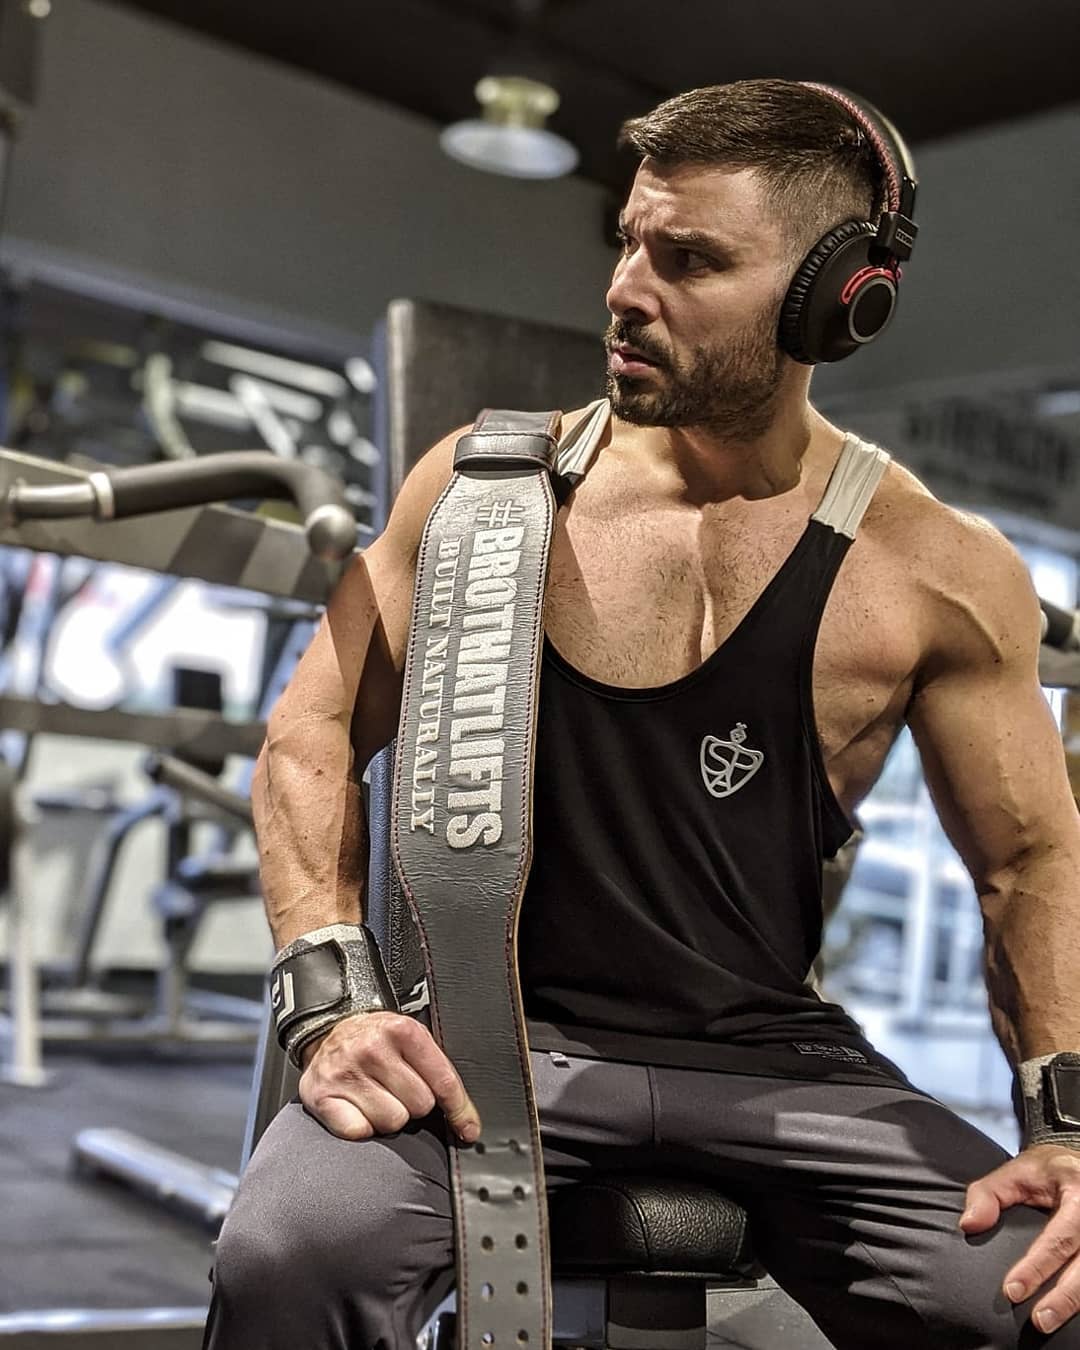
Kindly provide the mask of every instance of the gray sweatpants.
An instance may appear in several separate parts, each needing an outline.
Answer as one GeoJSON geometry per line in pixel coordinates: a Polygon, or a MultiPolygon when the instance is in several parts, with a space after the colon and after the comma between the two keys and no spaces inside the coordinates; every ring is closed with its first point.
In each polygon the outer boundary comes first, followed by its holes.
{"type": "MultiPolygon", "coordinates": [[[[957,1227],[966,1185],[1004,1161],[1002,1149],[939,1104],[899,1084],[858,1086],[558,1057],[531,1052],[549,1190],[582,1179],[595,1170],[678,1174],[717,1183],[748,1209],[756,1251],[777,1282],[805,1307],[839,1350],[981,1350],[1045,1344],[1057,1350],[1080,1350],[1080,1318],[1045,1339],[1027,1321],[1033,1302],[1014,1309],[1001,1292],[1003,1277],[1044,1223],[1046,1215],[1029,1208],[1011,1208],[991,1234],[968,1240],[957,1227]]],[[[274,1120],[249,1164],[219,1240],[207,1348],[215,1350],[411,1350],[421,1327],[452,1285],[453,1245],[444,1133],[438,1112],[394,1135],[349,1143],[330,1134],[295,1102],[274,1120]]]]}

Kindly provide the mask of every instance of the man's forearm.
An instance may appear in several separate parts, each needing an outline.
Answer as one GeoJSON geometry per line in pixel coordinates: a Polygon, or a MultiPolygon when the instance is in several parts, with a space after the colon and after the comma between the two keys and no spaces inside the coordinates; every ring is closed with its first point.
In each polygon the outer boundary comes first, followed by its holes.
{"type": "Polygon", "coordinates": [[[252,802],[260,860],[260,874],[267,915],[278,949],[305,933],[330,924],[360,922],[366,876],[368,836],[361,786],[354,776],[354,758],[347,728],[338,717],[313,715],[272,725],[253,775],[252,802]]]}
{"type": "Polygon", "coordinates": [[[986,933],[986,970],[991,1016],[996,1034],[1014,1067],[1024,1060],[1062,1050],[1080,1050],[1080,859],[1069,857],[1065,849],[1049,849],[1018,862],[981,895],[986,933]]]}

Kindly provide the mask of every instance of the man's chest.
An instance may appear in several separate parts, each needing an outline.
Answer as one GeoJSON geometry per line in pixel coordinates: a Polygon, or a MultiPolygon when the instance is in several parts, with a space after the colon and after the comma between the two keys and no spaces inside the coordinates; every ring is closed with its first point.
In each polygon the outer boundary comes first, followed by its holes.
{"type": "MultiPolygon", "coordinates": [[[[567,662],[596,681],[619,687],[656,688],[681,679],[729,642],[753,608],[766,623],[785,626],[797,651],[811,617],[799,606],[797,585],[780,604],[773,582],[782,568],[800,565],[799,555],[789,561],[806,528],[806,513],[727,515],[713,519],[699,513],[653,511],[613,516],[585,511],[561,519],[553,545],[546,617],[547,635],[567,662]]],[[[814,713],[830,779],[843,804],[853,806],[877,775],[903,717],[918,659],[913,588],[866,538],[841,565],[826,602],[812,662],[814,713]]]]}

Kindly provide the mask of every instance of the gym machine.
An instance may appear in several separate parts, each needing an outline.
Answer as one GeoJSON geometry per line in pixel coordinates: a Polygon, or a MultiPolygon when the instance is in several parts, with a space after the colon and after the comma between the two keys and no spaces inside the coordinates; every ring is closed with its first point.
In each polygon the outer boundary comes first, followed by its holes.
{"type": "MultiPolygon", "coordinates": [[[[237,1183],[236,1175],[204,1165],[144,1139],[128,1130],[115,1128],[84,1129],[75,1136],[72,1152],[74,1166],[80,1174],[112,1177],[160,1203],[190,1214],[216,1232],[230,1205],[237,1183]]],[[[252,823],[250,801],[221,784],[212,774],[172,755],[152,755],[146,768],[152,780],[228,820],[249,827],[252,823]]],[[[176,876],[166,883],[178,912],[186,913],[222,884],[231,895],[237,882],[248,882],[250,869],[241,863],[242,875],[234,863],[211,856],[207,858],[187,858],[176,876]]],[[[261,1005],[255,1005],[255,1023],[247,1040],[251,1043],[264,1014],[261,1005]]],[[[183,989],[171,989],[174,1015],[178,1011],[183,989]]]]}
{"type": "MultiPolygon", "coordinates": [[[[192,831],[204,821],[216,826],[226,844],[245,824],[216,806],[193,805],[163,779],[153,757],[146,768],[152,785],[146,796],[129,806],[118,806],[107,792],[98,803],[93,792],[22,795],[38,817],[66,816],[90,813],[99,830],[71,916],[71,944],[67,956],[40,969],[40,1040],[59,1045],[243,1047],[252,1043],[260,1006],[251,1001],[187,987],[186,962],[201,919],[210,905],[258,895],[256,869],[251,862],[234,862],[220,849],[210,864],[190,856],[192,831]],[[105,989],[93,964],[94,948],[105,916],[120,853],[137,829],[150,819],[164,822],[167,859],[164,879],[150,890],[150,901],[161,923],[167,958],[156,974],[154,996],[105,989]]],[[[121,740],[141,739],[162,751],[176,748],[168,739],[174,716],[87,710],[0,697],[0,713],[35,733],[62,727],[62,735],[121,740]]],[[[185,754],[199,764],[198,752],[255,756],[265,731],[261,722],[231,723],[213,713],[195,741],[188,741],[185,754]]]]}
{"type": "MultiPolygon", "coordinates": [[[[95,474],[0,450],[0,543],[139,566],[174,575],[239,587],[310,607],[324,603],[352,550],[372,537],[344,506],[338,484],[321,471],[259,452],[230,454],[95,474]],[[292,497],[305,523],[300,527],[206,502],[264,496],[292,497]]],[[[184,757],[158,760],[150,767],[163,784],[187,797],[197,793],[205,806],[233,821],[249,819],[247,804],[208,775],[200,776],[189,760],[212,760],[228,752],[254,756],[263,740],[261,723],[237,727],[202,709],[179,709],[162,717],[113,711],[89,716],[107,718],[115,734],[184,757]]],[[[143,1350],[199,1345],[205,1308],[150,1308],[108,1313],[83,1312],[0,1317],[0,1334],[77,1337],[81,1346],[123,1344],[143,1350]]],[[[13,1041],[30,1047],[19,1054],[22,1064],[40,1063],[37,975],[17,885],[9,888],[13,983],[30,992],[17,1003],[13,1041]]],[[[78,732],[88,715],[81,710],[24,699],[0,698],[3,725],[27,731],[78,732]]],[[[0,780],[0,856],[18,872],[20,850],[14,836],[12,773],[0,780]]],[[[280,661],[295,660],[296,652],[285,642],[280,661]]],[[[268,692],[283,676],[276,668],[268,682],[268,692]]],[[[122,1154],[114,1138],[107,1147],[122,1154]]]]}
{"type": "MultiPolygon", "coordinates": [[[[175,575],[235,585],[238,572],[243,588],[318,604],[334,582],[343,556],[355,546],[358,526],[341,499],[336,482],[320,471],[258,452],[210,456],[177,464],[142,466],[112,474],[90,473],[8,452],[0,452],[0,544],[14,544],[60,554],[127,562],[175,575]],[[307,548],[298,547],[296,527],[226,508],[200,505],[205,498],[258,495],[294,496],[306,522],[307,548]],[[87,518],[104,513],[108,524],[87,524],[87,518]],[[133,517],[154,513],[152,526],[133,517]]],[[[231,753],[254,757],[263,739],[262,723],[233,724],[206,710],[179,708],[167,715],[87,711],[29,699],[0,697],[0,722],[9,729],[125,739],[175,753],[190,762],[212,763],[231,753]]],[[[74,974],[85,979],[90,944],[98,921],[112,854],[134,822],[130,815],[117,823],[98,876],[92,880],[91,901],[77,950],[74,974]]],[[[204,896],[250,879],[221,868],[198,878],[204,896]]],[[[166,990],[174,1032],[200,1033],[177,1022],[178,963],[173,961],[172,990],[166,990]]],[[[114,1028],[115,1038],[140,1040],[161,1033],[152,1023],[114,1028]]],[[[103,1039],[100,1026],[80,1037],[78,1027],[67,1027],[68,1038],[103,1039]]],[[[159,810],[159,801],[136,809],[135,820],[159,810]]]]}

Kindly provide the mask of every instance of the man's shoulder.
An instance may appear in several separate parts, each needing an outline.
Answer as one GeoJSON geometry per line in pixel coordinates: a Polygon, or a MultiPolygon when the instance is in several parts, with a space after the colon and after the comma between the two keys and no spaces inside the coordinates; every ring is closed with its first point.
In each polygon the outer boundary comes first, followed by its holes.
{"type": "Polygon", "coordinates": [[[1029,573],[1016,548],[995,525],[979,515],[942,502],[909,470],[895,461],[891,462],[867,517],[868,528],[894,569],[901,569],[916,599],[929,648],[976,646],[998,658],[1037,622],[1037,605],[1029,573]]]}
{"type": "Polygon", "coordinates": [[[900,549],[915,572],[934,574],[942,569],[979,574],[985,569],[1024,567],[1015,548],[996,526],[982,516],[943,502],[910,470],[893,458],[866,515],[867,526],[885,540],[900,549]]]}

